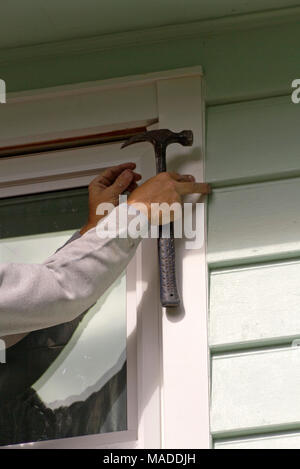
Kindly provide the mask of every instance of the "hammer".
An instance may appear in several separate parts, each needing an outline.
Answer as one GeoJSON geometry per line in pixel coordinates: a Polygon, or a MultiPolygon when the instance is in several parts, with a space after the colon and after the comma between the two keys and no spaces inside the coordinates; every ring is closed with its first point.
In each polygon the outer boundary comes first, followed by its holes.
{"type": "MultiPolygon", "coordinates": [[[[170,238],[162,238],[162,228],[160,227],[158,242],[158,250],[160,274],[160,296],[162,307],[177,307],[180,303],[180,298],[178,293],[176,280],[175,261],[174,228],[173,223],[170,223],[170,238]]],[[[126,140],[121,148],[125,147],[138,142],[150,142],[154,146],[156,162],[156,170],[157,174],[166,171],[166,149],[169,144],[174,143],[179,143],[184,146],[191,146],[193,142],[193,133],[189,130],[185,130],[178,133],[175,133],[167,129],[160,129],[144,132],[134,136],[126,140]]]]}

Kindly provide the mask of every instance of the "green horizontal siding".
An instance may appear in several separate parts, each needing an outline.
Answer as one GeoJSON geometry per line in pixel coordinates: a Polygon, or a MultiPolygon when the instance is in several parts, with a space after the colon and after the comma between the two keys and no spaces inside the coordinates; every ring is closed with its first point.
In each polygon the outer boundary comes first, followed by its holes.
{"type": "Polygon", "coordinates": [[[224,450],[225,449],[300,449],[300,432],[296,432],[294,433],[279,433],[275,435],[270,435],[253,438],[247,438],[232,440],[222,441],[215,443],[215,448],[224,450]]]}
{"type": "Polygon", "coordinates": [[[208,260],[211,267],[258,262],[266,260],[289,258],[300,255],[300,212],[299,208],[300,192],[300,179],[283,179],[283,180],[215,190],[211,198],[209,212],[208,249],[208,260]]]}
{"type": "Polygon", "coordinates": [[[300,401],[299,397],[300,381],[300,347],[289,347],[284,349],[261,351],[254,351],[250,353],[239,353],[214,357],[212,361],[212,396],[211,427],[213,435],[221,436],[269,432],[275,430],[291,430],[295,428],[300,429],[300,401]]]}
{"type": "Polygon", "coordinates": [[[229,102],[235,100],[244,100],[248,98],[285,94],[289,91],[291,82],[299,74],[299,50],[300,32],[299,23],[281,25],[240,31],[230,31],[212,35],[208,34],[195,37],[145,45],[124,46],[120,48],[94,52],[85,51],[62,57],[53,56],[42,58],[1,64],[1,77],[7,81],[8,90],[13,91],[37,88],[123,76],[196,65],[203,65],[206,77],[207,98],[208,102],[229,102]]]}
{"type": "MultiPolygon", "coordinates": [[[[237,93],[232,92],[233,99],[246,86],[245,97],[257,96],[255,100],[244,99],[232,105],[224,87],[222,97],[216,92],[212,100],[226,103],[207,107],[206,180],[213,184],[214,190],[209,199],[208,216],[208,259],[210,271],[210,284],[209,339],[212,362],[211,389],[211,428],[215,448],[300,448],[300,410],[299,405],[300,377],[299,372],[300,348],[290,346],[294,340],[300,338],[300,295],[299,291],[300,223],[299,201],[300,197],[300,106],[293,104],[289,92],[280,97],[274,97],[274,85],[282,74],[285,61],[282,57],[276,62],[275,57],[267,54],[269,35],[266,42],[248,52],[241,60],[242,65],[228,73],[234,76],[232,85],[236,87],[237,93]],[[244,76],[242,85],[237,83],[247,62],[249,66],[249,77],[244,76]],[[258,65],[254,52],[259,50],[266,63],[258,65]],[[269,82],[267,86],[262,77],[263,70],[267,71],[269,82]],[[275,63],[279,74],[271,71],[275,63]]],[[[287,58],[289,49],[283,41],[277,52],[284,50],[287,58]]],[[[298,71],[294,70],[294,78],[298,78],[298,71]]],[[[293,63],[299,67],[299,58],[293,63]]]]}
{"type": "Polygon", "coordinates": [[[300,174],[300,159],[299,155],[300,141],[300,105],[293,104],[290,96],[277,98],[258,100],[250,102],[243,102],[238,104],[209,107],[207,115],[208,124],[207,137],[206,176],[208,181],[218,185],[233,184],[291,176],[300,174]]]}
{"type": "Polygon", "coordinates": [[[210,304],[210,345],[215,350],[226,350],[283,343],[290,343],[292,339],[300,338],[300,291],[299,287],[300,271],[300,260],[296,261],[266,264],[213,271],[211,275],[210,304]]]}

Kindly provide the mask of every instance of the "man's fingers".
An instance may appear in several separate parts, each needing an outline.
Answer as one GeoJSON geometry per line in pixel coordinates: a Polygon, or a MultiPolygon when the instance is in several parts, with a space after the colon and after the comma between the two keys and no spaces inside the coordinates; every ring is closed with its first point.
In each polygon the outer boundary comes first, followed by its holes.
{"type": "Polygon", "coordinates": [[[182,175],[175,172],[168,172],[168,175],[173,179],[176,181],[181,182],[195,182],[195,180],[194,176],[190,175],[182,175]]]}
{"type": "Polygon", "coordinates": [[[134,172],[133,171],[134,177],[134,181],[138,181],[142,179],[142,178],[141,174],[134,172]]]}
{"type": "Polygon", "coordinates": [[[177,190],[180,195],[193,194],[193,193],[202,194],[208,194],[211,192],[210,185],[206,183],[188,182],[177,182],[176,185],[177,190]]]}
{"type": "Polygon", "coordinates": [[[127,188],[126,190],[129,192],[133,192],[138,186],[139,185],[135,182],[132,182],[127,188]]]}
{"type": "Polygon", "coordinates": [[[196,193],[203,194],[209,194],[211,190],[209,184],[205,183],[196,183],[195,180],[194,176],[190,175],[182,175],[175,172],[168,172],[169,176],[176,181],[176,186],[179,193],[181,195],[196,193]]]}
{"type": "Polygon", "coordinates": [[[113,183],[116,179],[125,169],[134,170],[136,166],[136,164],[132,162],[127,162],[129,163],[126,163],[110,167],[101,172],[93,181],[102,184],[109,185],[113,183]]]}
{"type": "Polygon", "coordinates": [[[125,190],[127,190],[130,185],[134,180],[134,175],[133,171],[127,169],[121,173],[110,187],[114,195],[118,195],[122,194],[125,190]]]}

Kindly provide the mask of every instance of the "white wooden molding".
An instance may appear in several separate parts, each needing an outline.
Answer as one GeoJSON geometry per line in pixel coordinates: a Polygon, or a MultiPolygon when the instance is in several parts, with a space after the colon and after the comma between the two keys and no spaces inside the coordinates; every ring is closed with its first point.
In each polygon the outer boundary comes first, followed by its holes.
{"type": "MultiPolygon", "coordinates": [[[[162,363],[163,385],[162,394],[163,448],[195,448],[208,449],[210,445],[209,418],[209,359],[207,333],[207,299],[208,295],[206,257],[206,246],[193,250],[186,250],[184,238],[176,241],[176,255],[177,277],[182,304],[175,311],[164,309],[162,317],[162,363]]],[[[170,146],[167,156],[168,169],[187,174],[193,174],[198,181],[203,181],[204,173],[204,102],[201,76],[158,82],[157,87],[158,94],[159,128],[169,127],[175,131],[190,129],[194,131],[194,144],[191,151],[190,147],[170,146]]],[[[203,216],[197,230],[203,230],[203,237],[205,240],[206,223],[205,210],[203,210],[203,216]]],[[[190,199],[199,202],[199,198],[190,199]]]]}
{"type": "Polygon", "coordinates": [[[231,30],[249,29],[285,23],[299,20],[300,16],[300,6],[294,7],[244,14],[204,20],[181,24],[151,28],[129,32],[109,34],[81,39],[54,42],[29,46],[5,49],[1,51],[0,63],[3,64],[11,62],[16,62],[20,60],[34,60],[44,57],[57,57],[96,52],[138,45],[143,45],[187,38],[202,35],[212,35],[231,30]]]}
{"type": "Polygon", "coordinates": [[[68,85],[8,94],[7,104],[0,107],[1,133],[0,146],[5,147],[26,144],[60,138],[66,138],[142,126],[148,126],[157,121],[158,116],[156,86],[159,81],[189,77],[199,77],[203,74],[201,65],[196,67],[183,68],[172,70],[111,79],[107,80],[87,82],[73,85],[68,85]],[[128,109],[130,109],[130,118],[128,118],[128,109]]]}
{"type": "Polygon", "coordinates": [[[61,85],[53,87],[7,93],[7,100],[10,104],[20,102],[30,101],[75,95],[81,95],[87,93],[94,93],[97,91],[104,91],[137,86],[153,84],[161,80],[165,80],[203,75],[203,69],[201,65],[196,65],[198,66],[187,67],[155,72],[112,78],[104,80],[100,80],[84,82],[67,85],[61,85]]]}

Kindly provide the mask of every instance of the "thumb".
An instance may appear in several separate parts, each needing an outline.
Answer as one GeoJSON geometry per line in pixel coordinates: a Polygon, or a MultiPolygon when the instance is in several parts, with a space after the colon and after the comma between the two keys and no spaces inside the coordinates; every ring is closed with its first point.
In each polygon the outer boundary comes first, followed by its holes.
{"type": "Polygon", "coordinates": [[[134,177],[134,173],[130,170],[126,169],[117,177],[115,181],[111,186],[111,188],[114,194],[118,194],[119,195],[123,193],[130,185],[133,181],[134,177]]]}

